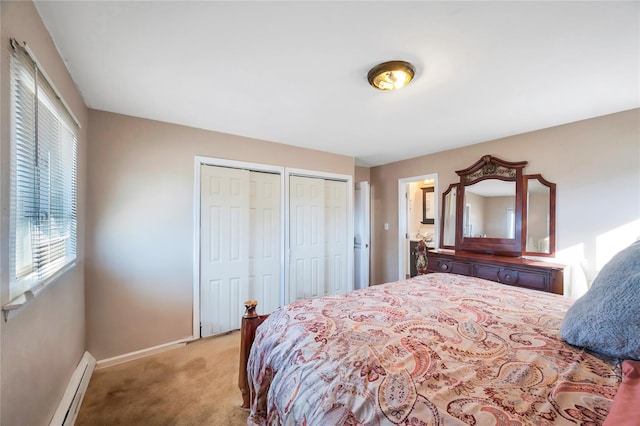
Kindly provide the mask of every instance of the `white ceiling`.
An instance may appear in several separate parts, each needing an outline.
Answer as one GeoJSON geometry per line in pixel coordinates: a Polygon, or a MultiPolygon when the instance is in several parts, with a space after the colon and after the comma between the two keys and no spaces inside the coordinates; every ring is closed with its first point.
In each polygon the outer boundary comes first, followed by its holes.
{"type": "Polygon", "coordinates": [[[328,1],[322,2],[116,1],[40,1],[35,4],[89,108],[97,109],[337,153],[356,157],[356,165],[373,166],[570,122],[640,107],[640,2],[550,2],[400,2],[328,1]],[[416,78],[407,88],[394,92],[378,92],[367,83],[366,72],[377,63],[396,59],[411,61],[416,67],[416,78]]]}

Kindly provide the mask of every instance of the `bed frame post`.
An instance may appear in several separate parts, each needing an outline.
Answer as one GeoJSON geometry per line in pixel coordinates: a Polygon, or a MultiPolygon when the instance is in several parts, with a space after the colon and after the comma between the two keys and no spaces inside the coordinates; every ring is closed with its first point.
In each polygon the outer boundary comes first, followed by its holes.
{"type": "Polygon", "coordinates": [[[255,336],[256,329],[269,315],[258,315],[256,309],[258,302],[255,300],[249,300],[244,303],[245,308],[245,312],[242,318],[241,325],[240,340],[240,355],[239,368],[238,385],[242,394],[243,401],[242,408],[250,408],[250,392],[247,375],[247,365],[250,352],[255,336]]]}

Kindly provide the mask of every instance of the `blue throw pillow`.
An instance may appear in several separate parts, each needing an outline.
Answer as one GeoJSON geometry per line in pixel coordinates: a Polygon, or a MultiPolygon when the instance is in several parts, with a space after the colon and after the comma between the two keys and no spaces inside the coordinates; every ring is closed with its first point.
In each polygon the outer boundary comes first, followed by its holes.
{"type": "Polygon", "coordinates": [[[590,289],[569,308],[561,326],[560,333],[563,339],[569,344],[586,348],[607,355],[619,358],[640,360],[640,239],[614,256],[602,269],[596,277],[590,289]]]}

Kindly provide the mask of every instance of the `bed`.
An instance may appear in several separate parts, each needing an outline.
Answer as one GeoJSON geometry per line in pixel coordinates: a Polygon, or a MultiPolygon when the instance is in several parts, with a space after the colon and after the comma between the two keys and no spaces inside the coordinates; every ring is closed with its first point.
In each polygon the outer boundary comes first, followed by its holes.
{"type": "Polygon", "coordinates": [[[249,424],[332,425],[355,424],[406,425],[550,425],[601,424],[606,417],[621,380],[621,360],[570,346],[559,337],[558,329],[565,313],[573,301],[562,296],[509,286],[466,276],[435,273],[337,295],[295,302],[278,309],[253,330],[255,339],[249,351],[246,368],[250,397],[249,424]]]}

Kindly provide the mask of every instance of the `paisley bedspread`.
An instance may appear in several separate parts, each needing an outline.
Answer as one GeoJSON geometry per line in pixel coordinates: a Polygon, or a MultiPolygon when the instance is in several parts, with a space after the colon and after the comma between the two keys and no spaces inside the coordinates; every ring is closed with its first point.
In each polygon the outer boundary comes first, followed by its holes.
{"type": "Polygon", "coordinates": [[[251,404],[250,425],[534,425],[599,425],[604,421],[621,379],[620,360],[601,356],[570,346],[560,339],[558,332],[564,313],[573,301],[561,296],[503,285],[479,279],[450,274],[430,274],[343,294],[296,302],[275,311],[257,330],[248,365],[251,404]]]}

